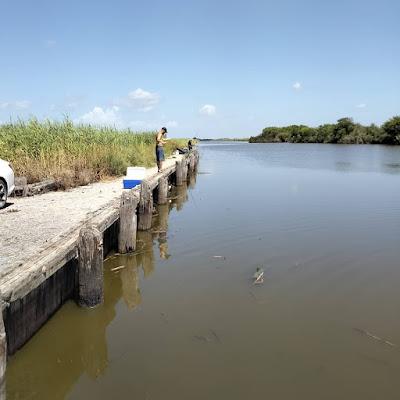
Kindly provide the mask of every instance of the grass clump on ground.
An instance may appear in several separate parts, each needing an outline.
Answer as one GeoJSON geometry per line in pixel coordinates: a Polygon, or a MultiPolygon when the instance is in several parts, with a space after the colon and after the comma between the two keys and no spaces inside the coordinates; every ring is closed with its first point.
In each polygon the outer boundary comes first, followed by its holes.
{"type": "MultiPolygon", "coordinates": [[[[136,133],[130,130],[119,130],[115,128],[99,127],[88,125],[75,125],[68,119],[61,122],[46,121],[42,122],[34,119],[27,122],[22,121],[0,125],[0,158],[11,162],[17,176],[26,176],[29,183],[37,182],[50,178],[56,179],[60,188],[66,188],[86,184],[109,177],[120,176],[125,173],[127,166],[151,166],[155,164],[155,132],[136,133]]],[[[185,139],[169,140],[165,148],[166,156],[170,155],[177,147],[183,147],[186,143],[185,139]]]]}

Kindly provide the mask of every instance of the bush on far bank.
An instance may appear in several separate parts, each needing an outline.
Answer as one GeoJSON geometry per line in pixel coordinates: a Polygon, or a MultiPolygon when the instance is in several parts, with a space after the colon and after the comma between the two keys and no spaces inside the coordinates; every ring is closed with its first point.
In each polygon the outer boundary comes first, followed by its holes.
{"type": "Polygon", "coordinates": [[[356,123],[350,118],[343,118],[338,120],[336,124],[326,124],[315,127],[309,127],[305,125],[293,125],[285,127],[270,127],[264,128],[261,134],[249,139],[249,143],[272,142],[309,143],[329,143],[352,144],[377,144],[400,145],[400,116],[395,116],[386,122],[380,127],[374,124],[367,126],[356,123]]]}

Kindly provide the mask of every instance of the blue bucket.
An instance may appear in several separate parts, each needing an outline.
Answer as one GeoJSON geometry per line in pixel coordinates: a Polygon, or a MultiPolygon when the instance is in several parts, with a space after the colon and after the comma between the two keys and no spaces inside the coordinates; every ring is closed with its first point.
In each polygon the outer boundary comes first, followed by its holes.
{"type": "Polygon", "coordinates": [[[128,179],[123,179],[123,188],[126,189],[130,189],[134,188],[139,185],[141,184],[142,180],[128,179]]]}

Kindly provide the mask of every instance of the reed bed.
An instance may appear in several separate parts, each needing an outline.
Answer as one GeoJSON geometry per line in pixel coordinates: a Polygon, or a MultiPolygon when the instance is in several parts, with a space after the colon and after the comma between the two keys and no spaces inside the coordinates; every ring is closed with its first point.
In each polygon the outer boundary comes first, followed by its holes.
{"type": "MultiPolygon", "coordinates": [[[[21,121],[0,125],[0,158],[11,162],[17,176],[26,176],[29,183],[37,182],[50,178],[55,179],[61,189],[86,184],[110,177],[120,176],[124,174],[127,166],[151,166],[155,164],[155,132],[147,132],[139,133],[128,130],[119,130],[108,127],[97,127],[89,125],[76,125],[67,119],[60,122],[46,121],[40,122],[36,118],[26,122],[21,121]]],[[[166,149],[166,156],[170,155],[172,151],[186,143],[185,139],[169,140],[166,149]]]]}

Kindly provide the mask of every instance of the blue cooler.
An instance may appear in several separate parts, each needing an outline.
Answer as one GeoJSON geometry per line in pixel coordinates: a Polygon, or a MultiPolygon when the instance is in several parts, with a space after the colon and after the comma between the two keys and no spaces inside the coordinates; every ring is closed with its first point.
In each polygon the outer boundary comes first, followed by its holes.
{"type": "Polygon", "coordinates": [[[142,181],[145,177],[145,173],[146,169],[143,167],[128,167],[127,170],[127,174],[125,178],[124,176],[123,183],[123,188],[126,189],[131,189],[141,184],[142,181]]]}

